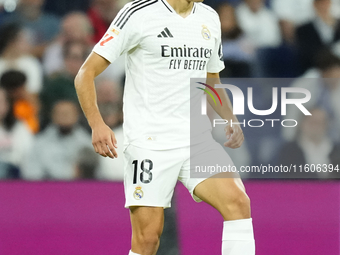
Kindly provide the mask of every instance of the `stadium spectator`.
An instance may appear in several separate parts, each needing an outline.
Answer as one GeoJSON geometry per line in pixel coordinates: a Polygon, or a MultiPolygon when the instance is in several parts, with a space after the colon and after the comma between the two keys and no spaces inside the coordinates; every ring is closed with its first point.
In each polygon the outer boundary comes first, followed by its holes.
{"type": "Polygon", "coordinates": [[[12,102],[3,88],[0,88],[0,175],[2,178],[19,177],[20,170],[25,162],[29,152],[31,150],[33,139],[33,135],[25,124],[19,120],[16,119],[13,112],[13,106],[12,102]]]}
{"type": "Polygon", "coordinates": [[[39,104],[36,97],[31,95],[26,88],[26,81],[27,79],[25,74],[19,71],[13,70],[9,70],[2,75],[0,82],[1,86],[6,90],[10,98],[13,103],[13,109],[15,117],[20,120],[26,123],[27,125],[33,133],[37,133],[39,130],[39,120],[38,118],[39,104]]]}
{"type": "Polygon", "coordinates": [[[56,41],[49,45],[46,50],[43,59],[43,63],[44,69],[47,75],[50,75],[57,72],[61,72],[64,68],[63,48],[67,42],[74,42],[78,41],[88,45],[89,48],[92,48],[92,37],[93,29],[91,24],[88,18],[85,13],[79,12],[72,12],[67,15],[63,18],[61,27],[61,31],[56,41]]]}
{"type": "Polygon", "coordinates": [[[302,73],[315,66],[315,56],[322,50],[327,49],[331,49],[340,39],[340,21],[333,16],[331,12],[331,0],[314,0],[315,18],[308,23],[301,26],[297,28],[296,35],[297,44],[299,55],[299,61],[301,72],[302,73]]]}
{"type": "Polygon", "coordinates": [[[74,86],[74,79],[79,69],[86,58],[88,54],[88,45],[82,42],[78,41],[71,41],[64,44],[63,53],[65,63],[65,67],[61,72],[54,75],[48,79],[44,88],[41,94],[41,101],[42,105],[41,110],[41,124],[43,128],[50,122],[50,113],[54,104],[60,100],[70,100],[78,104],[78,100],[74,86]]]}
{"type": "Polygon", "coordinates": [[[292,0],[272,0],[271,7],[278,17],[280,21],[280,24],[283,40],[289,44],[295,44],[295,31],[297,26],[301,25],[310,21],[314,17],[313,0],[298,0],[300,1],[292,0]]]}
{"type": "Polygon", "coordinates": [[[237,8],[237,17],[241,28],[249,38],[250,38],[257,48],[278,47],[281,43],[281,39],[280,30],[277,17],[273,12],[264,5],[264,0],[244,0],[244,3],[240,4],[237,8]]]}
{"type": "MultiPolygon", "coordinates": [[[[333,140],[340,141],[340,136],[339,132],[340,128],[340,100],[339,102],[340,94],[340,59],[327,50],[319,53],[316,58],[316,67],[310,70],[303,76],[295,81],[292,85],[294,87],[307,89],[311,94],[311,99],[303,105],[308,108],[312,108],[318,105],[322,106],[327,112],[330,117],[330,134],[333,140]]],[[[294,105],[288,105],[287,110],[287,118],[290,119],[301,120],[302,114],[294,105]]],[[[287,128],[283,130],[283,137],[290,142],[296,135],[296,128],[288,129],[287,128]]],[[[297,98],[300,95],[296,95],[297,98]]]]}
{"type": "Polygon", "coordinates": [[[54,40],[57,35],[59,31],[60,22],[58,18],[54,15],[48,14],[43,11],[44,0],[20,0],[17,9],[7,18],[7,22],[18,22],[22,25],[28,30],[30,35],[31,53],[39,58],[42,57],[44,51],[47,45],[54,40]]]}
{"type": "Polygon", "coordinates": [[[252,76],[252,65],[255,57],[254,46],[251,41],[247,38],[238,24],[237,21],[234,7],[229,4],[225,3],[220,5],[217,9],[220,19],[221,23],[222,37],[222,45],[225,68],[220,74],[221,77],[243,77],[243,78],[252,76]]]}
{"type": "MultiPolygon", "coordinates": [[[[315,16],[315,11],[313,5],[313,0],[298,0],[300,1],[292,0],[272,0],[271,5],[274,12],[276,13],[280,20],[281,28],[283,36],[285,40],[290,42],[294,41],[295,35],[295,31],[296,27],[304,24],[312,20],[315,16]]],[[[333,0],[331,10],[332,14],[336,17],[340,17],[340,2],[337,0],[333,0]]]]}
{"type": "Polygon", "coordinates": [[[92,25],[94,29],[93,40],[94,43],[96,43],[103,37],[112,21],[118,12],[117,5],[117,1],[115,0],[92,0],[91,6],[89,10],[88,11],[88,16],[91,21],[92,25]]]}
{"type": "Polygon", "coordinates": [[[7,70],[11,69],[15,69],[23,72],[27,77],[27,88],[28,92],[32,94],[37,96],[41,90],[43,85],[43,76],[42,69],[41,65],[37,59],[27,53],[29,52],[27,38],[25,31],[19,24],[15,23],[7,23],[0,27],[0,75],[4,73],[7,70]]]}
{"type": "Polygon", "coordinates": [[[54,105],[52,112],[52,123],[42,132],[37,136],[28,161],[25,165],[22,178],[35,180],[46,179],[71,180],[76,177],[76,165],[79,154],[83,148],[87,147],[91,148],[91,140],[89,135],[83,128],[78,125],[79,115],[79,110],[77,105],[71,101],[59,101],[54,105]]]}
{"type": "MultiPolygon", "coordinates": [[[[279,154],[279,165],[289,166],[292,164],[298,166],[302,165],[304,168],[306,164],[310,168],[317,167],[318,164],[322,166],[322,165],[326,164],[328,170],[329,164],[333,164],[334,168],[340,164],[340,148],[331,138],[328,133],[329,124],[329,117],[326,111],[321,108],[315,108],[310,111],[312,115],[304,117],[302,123],[298,126],[299,130],[296,138],[294,141],[286,143],[281,150],[279,154]]],[[[330,173],[329,171],[317,173],[317,171],[313,172],[307,173],[298,173],[300,172],[293,173],[288,176],[284,175],[285,177],[292,178],[339,178],[340,176],[337,172],[330,173]]]]}
{"type": "Polygon", "coordinates": [[[271,2],[271,6],[273,10],[277,15],[281,21],[285,21],[290,23],[294,26],[296,26],[301,25],[310,21],[314,16],[313,0],[298,0],[300,1],[292,0],[272,0],[271,2]]]}
{"type": "Polygon", "coordinates": [[[284,77],[289,76],[286,73],[286,53],[281,51],[280,47],[282,43],[281,34],[278,20],[275,14],[264,5],[264,0],[244,0],[244,2],[238,6],[236,10],[237,18],[241,28],[245,34],[252,42],[256,50],[255,77],[284,77]]]}

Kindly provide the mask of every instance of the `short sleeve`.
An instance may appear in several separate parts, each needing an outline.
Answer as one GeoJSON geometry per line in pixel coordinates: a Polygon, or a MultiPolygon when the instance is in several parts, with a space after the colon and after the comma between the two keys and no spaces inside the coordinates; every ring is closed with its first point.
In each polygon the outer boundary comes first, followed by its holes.
{"type": "Polygon", "coordinates": [[[219,19],[218,20],[218,35],[215,39],[215,44],[212,55],[208,63],[207,68],[207,72],[212,73],[218,73],[224,69],[223,53],[221,39],[221,27],[219,19]]]}
{"type": "Polygon", "coordinates": [[[115,18],[111,24],[109,28],[101,40],[94,47],[93,51],[106,59],[111,63],[115,61],[119,56],[127,52],[135,47],[139,44],[141,36],[141,28],[140,21],[133,14],[132,16],[133,11],[133,3],[128,3],[122,8],[115,18]]]}

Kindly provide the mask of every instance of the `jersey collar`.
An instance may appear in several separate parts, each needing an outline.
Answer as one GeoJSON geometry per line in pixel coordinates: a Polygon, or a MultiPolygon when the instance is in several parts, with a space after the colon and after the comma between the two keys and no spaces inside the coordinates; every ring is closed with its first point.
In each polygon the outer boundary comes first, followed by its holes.
{"type": "MultiPolygon", "coordinates": [[[[178,15],[176,11],[173,8],[167,1],[168,0],[161,0],[162,4],[166,7],[168,11],[174,14],[178,15]]],[[[194,4],[190,14],[187,16],[189,16],[195,13],[196,11],[197,5],[196,7],[196,2],[194,2],[194,4]]]]}

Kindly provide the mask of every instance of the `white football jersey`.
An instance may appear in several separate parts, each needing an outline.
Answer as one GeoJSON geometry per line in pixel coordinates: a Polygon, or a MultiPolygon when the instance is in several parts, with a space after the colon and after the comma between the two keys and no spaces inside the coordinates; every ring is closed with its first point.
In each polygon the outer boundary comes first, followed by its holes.
{"type": "Polygon", "coordinates": [[[213,9],[202,3],[195,3],[190,15],[184,18],[177,14],[173,8],[164,0],[138,0],[129,3],[119,12],[101,41],[92,50],[112,63],[121,55],[126,53],[126,79],[124,95],[124,143],[155,150],[173,149],[190,145],[190,78],[206,78],[207,72],[218,73],[225,67],[222,60],[221,37],[221,31],[219,17],[213,9]]]}

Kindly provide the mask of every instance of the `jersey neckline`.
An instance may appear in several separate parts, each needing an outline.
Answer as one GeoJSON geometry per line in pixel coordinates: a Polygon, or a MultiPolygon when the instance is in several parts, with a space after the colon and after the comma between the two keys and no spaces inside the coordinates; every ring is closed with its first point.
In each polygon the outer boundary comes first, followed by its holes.
{"type": "Polygon", "coordinates": [[[181,18],[184,20],[185,20],[191,16],[196,12],[197,5],[195,1],[192,9],[189,15],[186,17],[185,18],[178,14],[173,8],[167,1],[168,0],[161,0],[162,4],[168,9],[168,11],[181,18]]]}

